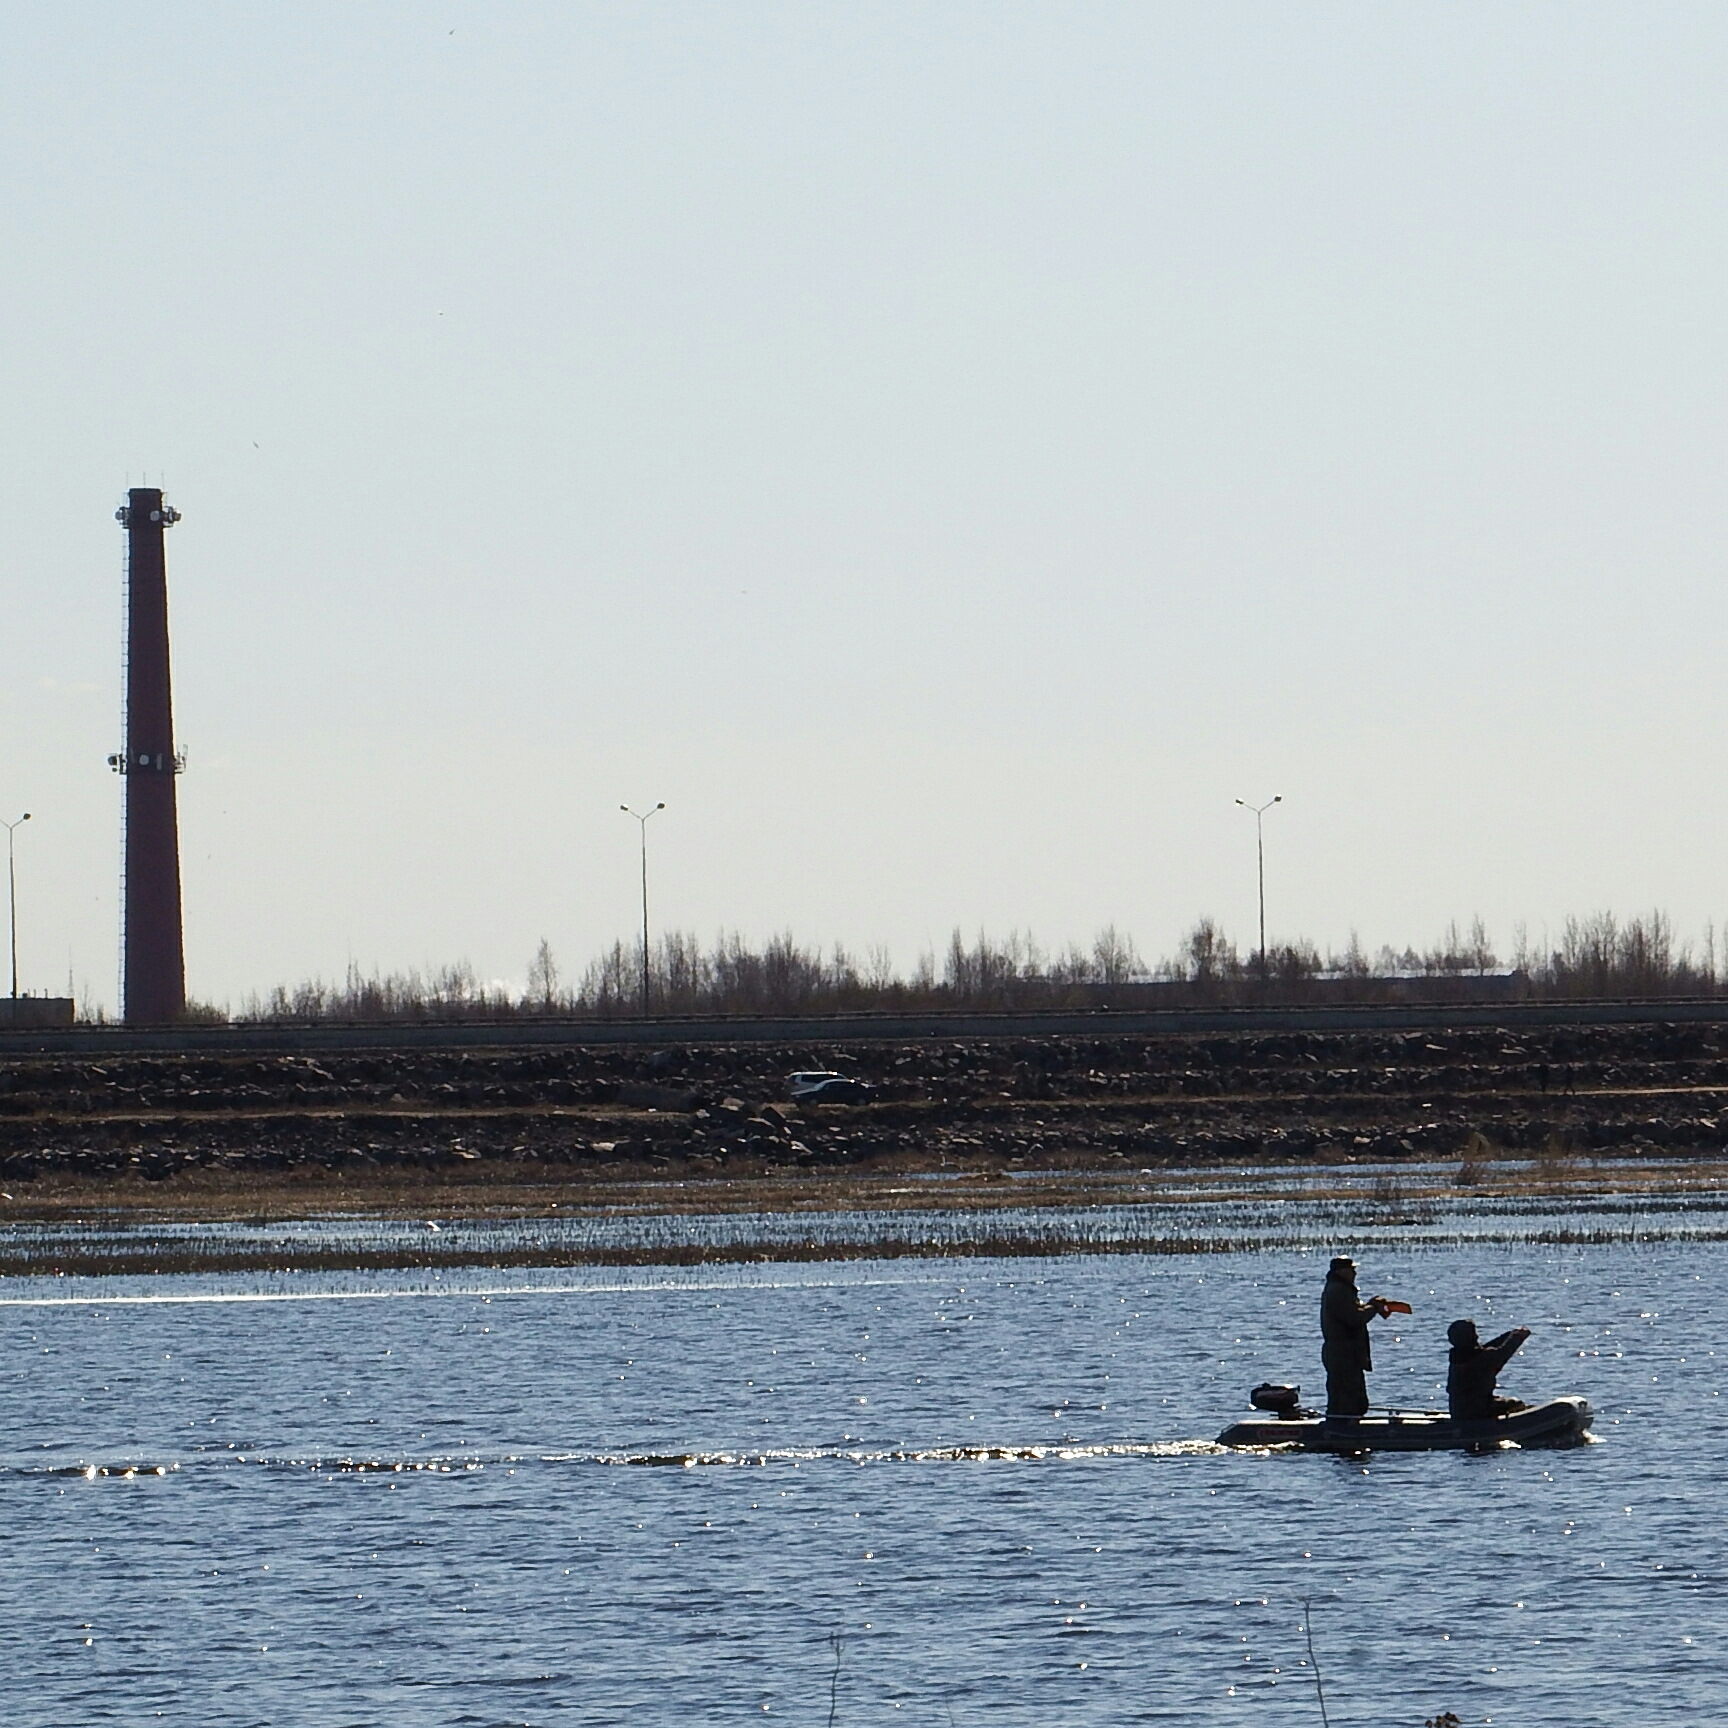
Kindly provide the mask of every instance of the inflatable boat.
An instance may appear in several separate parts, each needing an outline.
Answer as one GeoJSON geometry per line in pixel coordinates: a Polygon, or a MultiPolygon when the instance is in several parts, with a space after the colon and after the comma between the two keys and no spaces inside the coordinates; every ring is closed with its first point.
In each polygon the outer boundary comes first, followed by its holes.
{"type": "Polygon", "coordinates": [[[1520,1447],[1572,1445],[1583,1441],[1594,1417],[1590,1403],[1579,1395],[1556,1398],[1498,1416],[1477,1420],[1454,1420],[1444,1411],[1386,1409],[1357,1418],[1329,1418],[1301,1406],[1291,1396],[1282,1408],[1269,1407],[1262,1393],[1294,1393],[1295,1388],[1257,1388],[1253,1400],[1260,1415],[1231,1424],[1218,1438],[1221,1445],[1242,1448],[1286,1447],[1319,1452],[1404,1451],[1486,1448],[1509,1443],[1520,1447]]]}

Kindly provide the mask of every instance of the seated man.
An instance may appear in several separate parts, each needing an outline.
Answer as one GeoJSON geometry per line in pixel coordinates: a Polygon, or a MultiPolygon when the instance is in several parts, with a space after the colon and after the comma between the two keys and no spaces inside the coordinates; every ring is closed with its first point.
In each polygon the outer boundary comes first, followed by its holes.
{"type": "Polygon", "coordinates": [[[1478,1420],[1506,1414],[1527,1408],[1520,1400],[1495,1395],[1497,1375],[1530,1335],[1529,1328],[1516,1327],[1483,1344],[1479,1339],[1474,1321],[1460,1318],[1447,1329],[1451,1347],[1447,1387],[1449,1412],[1454,1420],[1478,1420]]]}

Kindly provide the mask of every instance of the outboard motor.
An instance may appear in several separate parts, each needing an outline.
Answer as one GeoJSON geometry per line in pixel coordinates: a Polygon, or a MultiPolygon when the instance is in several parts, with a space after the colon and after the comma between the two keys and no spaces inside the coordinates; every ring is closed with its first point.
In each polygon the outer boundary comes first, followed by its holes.
{"type": "Polygon", "coordinates": [[[1250,1395],[1250,1404],[1256,1409],[1273,1413],[1281,1417],[1297,1415],[1300,1407],[1300,1386],[1271,1383],[1262,1383],[1254,1388],[1250,1395]]]}

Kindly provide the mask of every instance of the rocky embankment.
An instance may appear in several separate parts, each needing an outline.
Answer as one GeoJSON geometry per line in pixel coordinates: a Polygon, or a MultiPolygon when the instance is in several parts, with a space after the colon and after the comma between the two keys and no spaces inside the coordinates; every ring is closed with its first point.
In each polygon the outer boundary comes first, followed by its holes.
{"type": "Polygon", "coordinates": [[[1716,1155],[1728,1140],[1728,1026],[1651,1024],[1519,1031],[1054,1038],[803,1046],[605,1047],[339,1054],[0,1058],[0,1174],[7,1186],[282,1175],[388,1178],[391,1171],[437,1171],[444,1179],[573,1183],[655,1175],[749,1177],[813,1170],[1128,1169],[1252,1160],[1378,1161],[1539,1152],[1716,1155]],[[869,1103],[807,1107],[786,1102],[785,1075],[809,1067],[835,1068],[871,1083],[869,1103]]]}

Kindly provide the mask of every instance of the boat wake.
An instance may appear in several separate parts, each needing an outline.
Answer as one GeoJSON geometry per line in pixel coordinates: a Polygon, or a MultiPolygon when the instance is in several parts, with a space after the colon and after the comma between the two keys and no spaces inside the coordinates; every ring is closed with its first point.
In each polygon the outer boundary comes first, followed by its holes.
{"type": "Polygon", "coordinates": [[[642,1453],[548,1454],[542,1461],[551,1464],[589,1464],[676,1468],[797,1466],[813,1462],[841,1462],[855,1465],[994,1461],[1069,1462],[1111,1458],[1209,1456],[1230,1451],[1212,1440],[1193,1439],[1164,1442],[1091,1444],[1071,1443],[973,1445],[914,1448],[783,1448],[737,1451],[642,1453]]]}
{"type": "Polygon", "coordinates": [[[125,1461],[102,1463],[96,1462],[44,1465],[0,1465],[0,1474],[91,1480],[110,1478],[121,1480],[155,1479],[177,1474],[181,1468],[179,1463],[125,1461]]]}
{"type": "Polygon", "coordinates": [[[523,1470],[538,1467],[626,1467],[684,1469],[792,1467],[832,1463],[855,1465],[1026,1462],[1066,1463],[1120,1459],[1225,1456],[1232,1450],[1206,1438],[1158,1442],[992,1444],[916,1447],[791,1447],[760,1449],[667,1451],[578,1451],[519,1454],[396,1457],[385,1455],[285,1455],[229,1449],[205,1453],[185,1462],[82,1462],[48,1465],[0,1464],[0,1473],[25,1476],[130,1480],[181,1474],[183,1470],[249,1466],[277,1472],[353,1476],[462,1476],[489,1469],[523,1470]]]}

